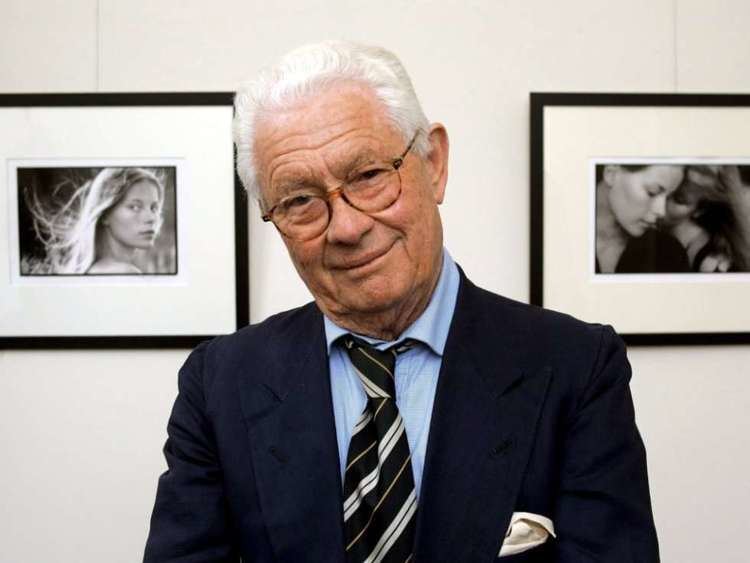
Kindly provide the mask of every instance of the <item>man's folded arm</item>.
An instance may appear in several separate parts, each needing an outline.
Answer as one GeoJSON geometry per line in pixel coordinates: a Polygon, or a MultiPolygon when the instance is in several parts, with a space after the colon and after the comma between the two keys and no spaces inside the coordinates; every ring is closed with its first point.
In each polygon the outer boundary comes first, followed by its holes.
{"type": "Polygon", "coordinates": [[[556,504],[554,523],[557,536],[557,563],[586,563],[590,561],[606,561],[610,563],[655,563],[659,561],[657,540],[652,515],[647,474],[645,449],[635,424],[632,399],[629,387],[631,372],[622,341],[610,327],[602,327],[599,351],[586,386],[582,391],[576,410],[566,428],[561,449],[563,459],[558,500],[556,504]]]}
{"type": "Polygon", "coordinates": [[[164,448],[168,469],[159,479],[149,535],[144,556],[144,563],[236,563],[240,560],[232,543],[223,484],[211,426],[206,416],[206,401],[203,374],[206,342],[192,352],[179,373],[179,391],[168,425],[168,438],[164,448]]]}

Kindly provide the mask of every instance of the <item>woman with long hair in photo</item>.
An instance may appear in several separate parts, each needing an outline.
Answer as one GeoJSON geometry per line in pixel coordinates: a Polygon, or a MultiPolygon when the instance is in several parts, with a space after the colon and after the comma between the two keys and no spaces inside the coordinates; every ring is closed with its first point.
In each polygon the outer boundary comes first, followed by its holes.
{"type": "Polygon", "coordinates": [[[600,273],[639,273],[688,271],[688,260],[683,246],[673,237],[656,229],[659,220],[665,216],[667,199],[680,185],[684,176],[684,166],[655,164],[643,165],[610,164],[604,166],[596,188],[596,271],[600,273]]]}
{"type": "Polygon", "coordinates": [[[135,262],[137,252],[152,248],[161,227],[162,220],[161,213],[164,200],[164,184],[151,170],[131,166],[126,168],[104,168],[93,178],[74,190],[69,198],[54,209],[43,203],[36,190],[25,189],[26,205],[33,219],[34,232],[44,247],[46,256],[41,260],[26,260],[21,270],[33,274],[143,274],[135,262]]]}

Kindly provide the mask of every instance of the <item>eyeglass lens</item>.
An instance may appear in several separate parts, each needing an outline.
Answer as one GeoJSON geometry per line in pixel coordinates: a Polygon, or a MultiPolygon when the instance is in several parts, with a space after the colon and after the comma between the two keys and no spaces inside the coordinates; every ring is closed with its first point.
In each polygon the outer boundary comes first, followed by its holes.
{"type": "MultiPolygon", "coordinates": [[[[374,213],[384,210],[397,200],[401,192],[400,176],[394,168],[389,169],[383,166],[369,168],[354,175],[336,191],[340,191],[342,197],[351,206],[366,213],[374,213]]],[[[325,200],[336,197],[329,192],[328,197],[310,194],[295,195],[285,199],[275,209],[274,220],[281,231],[290,238],[305,240],[313,238],[324,232],[330,221],[330,204],[325,200]]]]}

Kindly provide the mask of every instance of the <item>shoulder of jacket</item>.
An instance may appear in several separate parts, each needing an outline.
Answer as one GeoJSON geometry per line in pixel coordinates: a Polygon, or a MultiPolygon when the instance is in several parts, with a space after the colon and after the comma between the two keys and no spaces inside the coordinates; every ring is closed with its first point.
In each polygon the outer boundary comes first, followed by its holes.
{"type": "Polygon", "coordinates": [[[204,385],[211,386],[213,380],[241,372],[247,366],[262,366],[283,347],[283,343],[302,331],[315,331],[315,322],[322,322],[320,313],[315,303],[309,303],[303,306],[276,314],[259,323],[255,323],[242,328],[231,334],[217,336],[200,343],[190,354],[185,365],[200,373],[204,385]]]}
{"type": "Polygon", "coordinates": [[[600,348],[619,338],[611,327],[599,323],[580,320],[568,314],[517,301],[478,287],[465,279],[468,306],[480,313],[482,331],[489,331],[501,338],[510,338],[529,353],[533,358],[527,358],[534,363],[541,362],[549,364],[586,364],[595,361],[600,352],[600,348]]]}

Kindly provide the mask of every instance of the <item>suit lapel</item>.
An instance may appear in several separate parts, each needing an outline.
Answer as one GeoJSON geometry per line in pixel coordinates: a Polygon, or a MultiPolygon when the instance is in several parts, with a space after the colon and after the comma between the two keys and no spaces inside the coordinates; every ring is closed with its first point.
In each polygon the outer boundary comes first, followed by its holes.
{"type": "Polygon", "coordinates": [[[343,562],[342,496],[328,366],[322,317],[315,306],[308,306],[302,317],[269,342],[278,342],[276,349],[269,352],[268,364],[250,368],[259,370],[260,378],[255,377],[241,389],[241,399],[247,422],[258,494],[264,519],[276,556],[282,561],[324,561],[334,563],[343,562]]]}
{"type": "Polygon", "coordinates": [[[488,561],[496,557],[509,522],[531,448],[536,424],[550,379],[548,369],[538,373],[524,373],[527,328],[522,326],[506,326],[507,320],[487,310],[487,298],[462,275],[456,308],[444,354],[431,423],[418,511],[416,561],[435,563],[443,561],[488,561]]]}

